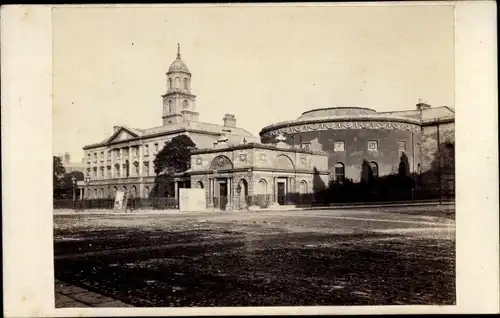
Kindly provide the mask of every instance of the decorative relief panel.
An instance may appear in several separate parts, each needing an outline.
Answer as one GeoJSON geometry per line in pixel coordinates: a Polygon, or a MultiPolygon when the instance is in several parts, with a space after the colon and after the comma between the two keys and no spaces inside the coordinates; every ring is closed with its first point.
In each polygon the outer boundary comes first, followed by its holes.
{"type": "Polygon", "coordinates": [[[377,151],[378,149],[378,142],[373,140],[369,141],[368,142],[368,150],[371,151],[377,151]]]}
{"type": "Polygon", "coordinates": [[[202,158],[196,158],[196,164],[198,165],[202,165],[202,158]]]}
{"type": "Polygon", "coordinates": [[[266,160],[266,154],[260,154],[260,161],[265,162],[266,160]]]}
{"type": "Polygon", "coordinates": [[[271,138],[278,135],[311,131],[330,130],[355,129],[375,129],[398,130],[403,130],[415,132],[420,132],[420,127],[417,125],[404,123],[385,121],[348,121],[344,122],[332,122],[308,124],[295,126],[285,127],[267,132],[262,136],[265,138],[271,138]]]}
{"type": "Polygon", "coordinates": [[[337,152],[341,152],[345,151],[345,145],[343,141],[335,141],[334,144],[334,151],[337,152]]]}
{"type": "Polygon", "coordinates": [[[239,158],[241,162],[246,162],[247,160],[247,154],[245,153],[243,153],[239,155],[239,158]]]}

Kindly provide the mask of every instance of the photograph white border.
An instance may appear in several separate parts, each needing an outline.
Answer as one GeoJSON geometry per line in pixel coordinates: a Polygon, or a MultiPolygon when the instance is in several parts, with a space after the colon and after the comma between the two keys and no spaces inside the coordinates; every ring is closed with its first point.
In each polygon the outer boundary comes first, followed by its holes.
{"type": "MultiPolygon", "coordinates": [[[[284,307],[166,308],[92,308],[54,309],[54,299],[52,175],[52,35],[51,6],[3,6],[1,11],[2,143],[3,279],[4,317],[126,316],[202,315],[319,314],[474,313],[494,313],[499,311],[498,198],[498,125],[496,19],[496,3],[492,1],[461,1],[457,2],[427,2],[320,4],[316,3],[292,4],[273,4],[269,6],[291,5],[296,6],[440,5],[447,4],[455,6],[455,87],[456,188],[457,306],[374,306],[284,307]]],[[[165,5],[141,5],[140,7],[157,7],[165,5]]],[[[222,6],[248,6],[247,3],[222,6]]],[[[198,4],[181,6],[202,6],[198,4]]]]}

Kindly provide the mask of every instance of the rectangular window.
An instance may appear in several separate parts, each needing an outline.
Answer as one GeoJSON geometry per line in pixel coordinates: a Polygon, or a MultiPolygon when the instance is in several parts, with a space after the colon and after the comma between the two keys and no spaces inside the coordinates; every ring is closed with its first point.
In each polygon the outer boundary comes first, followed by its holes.
{"type": "Polygon", "coordinates": [[[104,167],[101,167],[100,171],[101,169],[101,176],[103,179],[105,175],[104,174],[104,167]]]}
{"type": "Polygon", "coordinates": [[[150,163],[146,162],[144,164],[143,170],[144,168],[144,176],[149,176],[149,164],[150,163]]]}
{"type": "Polygon", "coordinates": [[[345,168],[343,164],[341,163],[337,163],[335,166],[335,182],[339,183],[343,183],[344,182],[345,172],[345,168]]]}
{"type": "Polygon", "coordinates": [[[345,146],[344,141],[335,141],[334,144],[334,151],[337,152],[341,152],[345,151],[345,146]]]}
{"type": "Polygon", "coordinates": [[[368,151],[378,151],[378,141],[372,140],[370,141],[368,141],[368,151]]]}
{"type": "Polygon", "coordinates": [[[144,154],[145,156],[149,156],[149,145],[144,145],[144,154]]]}
{"type": "Polygon", "coordinates": [[[159,150],[159,148],[158,150],[159,144],[157,143],[154,144],[155,150],[155,154],[157,154],[159,150]]]}
{"type": "Polygon", "coordinates": [[[401,151],[406,151],[406,145],[405,141],[398,141],[398,150],[401,151]]]}

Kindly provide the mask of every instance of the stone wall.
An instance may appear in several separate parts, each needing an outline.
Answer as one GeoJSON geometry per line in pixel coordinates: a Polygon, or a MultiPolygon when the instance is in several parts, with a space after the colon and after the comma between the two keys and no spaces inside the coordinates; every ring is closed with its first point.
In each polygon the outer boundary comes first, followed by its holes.
{"type": "MultiPolygon", "coordinates": [[[[334,167],[337,162],[344,164],[345,168],[345,176],[355,181],[359,181],[361,176],[363,160],[376,162],[378,166],[380,176],[396,173],[401,159],[402,151],[400,151],[398,142],[401,141],[405,143],[405,154],[407,158],[410,171],[414,171],[419,163],[420,164],[417,144],[419,140],[419,133],[409,131],[389,130],[353,129],[348,129],[344,130],[332,130],[310,131],[287,135],[287,143],[291,145],[299,146],[300,143],[310,143],[311,150],[318,150],[326,152],[328,156],[328,168],[330,171],[330,179],[334,178],[334,167]],[[334,152],[334,143],[337,141],[344,141],[344,151],[334,152]],[[378,145],[378,151],[373,151],[368,150],[368,141],[376,141],[378,145]]],[[[272,140],[267,140],[267,142],[272,142],[272,140]]]]}

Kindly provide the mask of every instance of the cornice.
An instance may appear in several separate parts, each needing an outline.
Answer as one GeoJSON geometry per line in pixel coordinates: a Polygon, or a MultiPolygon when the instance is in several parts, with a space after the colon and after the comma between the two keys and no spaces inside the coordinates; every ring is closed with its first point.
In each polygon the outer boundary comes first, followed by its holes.
{"type": "Polygon", "coordinates": [[[420,122],[417,120],[405,118],[375,117],[361,117],[357,118],[316,118],[298,121],[283,122],[267,126],[260,131],[259,136],[266,138],[281,134],[291,134],[299,132],[333,130],[358,129],[375,129],[398,130],[406,130],[416,132],[420,132],[420,122]]]}
{"type": "Polygon", "coordinates": [[[138,146],[142,145],[144,140],[146,140],[157,137],[165,136],[182,133],[196,133],[208,135],[219,136],[221,135],[221,133],[205,131],[204,130],[185,128],[178,129],[141,136],[125,140],[126,141],[118,141],[109,143],[105,143],[89,145],[83,147],[83,150],[88,150],[97,148],[113,146],[118,145],[123,145],[123,147],[138,146]]]}
{"type": "Polygon", "coordinates": [[[268,144],[270,145],[265,144],[255,143],[248,143],[244,144],[226,147],[227,148],[213,148],[197,149],[192,151],[192,155],[199,154],[203,154],[225,152],[229,152],[238,150],[251,149],[257,149],[270,150],[282,152],[299,153],[314,155],[324,155],[324,153],[320,152],[303,149],[295,148],[281,148],[277,147],[273,144],[268,144]]]}

